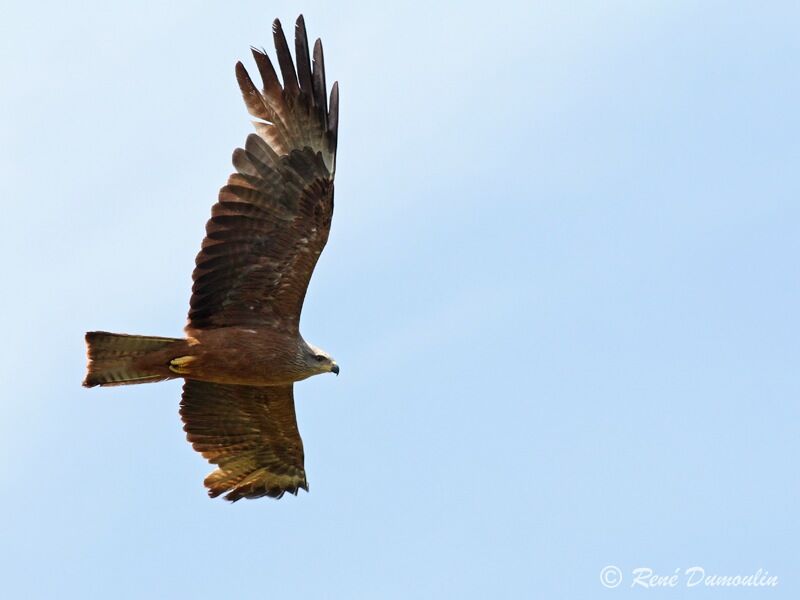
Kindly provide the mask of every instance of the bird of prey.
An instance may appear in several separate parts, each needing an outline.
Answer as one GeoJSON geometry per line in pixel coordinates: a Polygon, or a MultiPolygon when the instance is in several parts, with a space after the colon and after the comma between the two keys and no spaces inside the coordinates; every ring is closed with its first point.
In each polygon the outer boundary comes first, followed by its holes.
{"type": "Polygon", "coordinates": [[[233,155],[234,172],[219,192],[196,263],[185,339],[93,332],[86,333],[89,363],[83,386],[111,386],[184,378],[180,412],[189,443],[217,468],[204,480],[210,496],[234,501],[308,490],[302,442],[297,428],[293,395],[293,383],[321,373],[339,373],[339,367],[329,354],[305,341],[298,330],[301,310],[311,275],[328,237],[332,218],[338,122],[338,84],[334,82],[328,99],[321,41],[317,39],[310,56],[304,19],[301,14],[295,26],[295,65],[279,20],[273,22],[273,35],[282,83],[265,51],[251,50],[264,86],[259,90],[240,61],[236,66],[236,78],[256,130],[233,155]]]}

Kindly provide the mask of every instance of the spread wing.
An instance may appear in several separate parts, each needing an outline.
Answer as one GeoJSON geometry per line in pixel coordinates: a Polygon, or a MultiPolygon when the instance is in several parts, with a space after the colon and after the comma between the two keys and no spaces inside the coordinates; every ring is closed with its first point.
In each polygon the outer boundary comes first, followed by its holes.
{"type": "Polygon", "coordinates": [[[297,494],[299,488],[308,489],[304,468],[304,452],[296,421],[292,385],[263,387],[219,384],[186,380],[184,385],[180,411],[187,437],[193,447],[218,468],[206,477],[204,482],[212,498],[224,493],[227,500],[236,501],[242,498],[252,499],[267,496],[279,498],[286,492],[297,494]]]}
{"type": "Polygon", "coordinates": [[[241,62],[236,65],[237,79],[250,114],[259,120],[254,122],[257,133],[249,136],[244,147],[234,151],[233,161],[236,171],[221,190],[206,227],[206,236],[196,260],[187,330],[233,326],[269,326],[297,331],[305,293],[314,268],[328,237],[333,209],[333,183],[338,123],[338,85],[334,83],[328,104],[321,41],[314,44],[312,68],[304,22],[301,15],[296,24],[296,70],[279,20],[274,21],[273,33],[283,85],[279,83],[274,67],[264,52],[252,49],[264,88],[258,91],[241,62]]]}

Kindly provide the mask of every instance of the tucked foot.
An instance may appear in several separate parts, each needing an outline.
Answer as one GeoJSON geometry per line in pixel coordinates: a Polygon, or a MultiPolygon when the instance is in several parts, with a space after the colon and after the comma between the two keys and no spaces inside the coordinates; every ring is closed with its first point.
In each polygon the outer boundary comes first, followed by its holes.
{"type": "Polygon", "coordinates": [[[196,360],[197,357],[193,356],[182,356],[171,360],[169,368],[173,372],[177,374],[184,375],[189,373],[189,365],[196,360]]]}

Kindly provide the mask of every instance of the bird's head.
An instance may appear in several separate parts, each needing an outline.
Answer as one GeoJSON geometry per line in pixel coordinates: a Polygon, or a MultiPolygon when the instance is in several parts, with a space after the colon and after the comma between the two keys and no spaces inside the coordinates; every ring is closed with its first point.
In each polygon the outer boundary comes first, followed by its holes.
{"type": "Polygon", "coordinates": [[[310,370],[315,374],[330,372],[339,375],[339,366],[328,353],[321,349],[309,344],[306,354],[306,362],[310,370]]]}

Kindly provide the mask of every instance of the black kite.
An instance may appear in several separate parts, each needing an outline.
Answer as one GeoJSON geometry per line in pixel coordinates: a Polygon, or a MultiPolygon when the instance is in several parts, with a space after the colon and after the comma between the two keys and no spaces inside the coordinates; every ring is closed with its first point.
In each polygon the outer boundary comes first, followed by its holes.
{"type": "Polygon", "coordinates": [[[328,101],[321,41],[317,39],[310,57],[303,15],[296,21],[295,42],[296,69],[279,20],[272,25],[282,86],[266,53],[252,49],[264,88],[258,91],[241,62],[236,64],[236,77],[256,129],[233,155],[234,172],[219,192],[196,263],[185,339],[92,332],[86,334],[89,362],[85,387],[153,382],[181,377],[185,380],[180,410],[189,442],[217,468],[204,480],[212,498],[224,493],[227,500],[296,494],[300,487],[308,491],[302,443],[294,416],[293,383],[320,373],[340,371],[330,355],[304,341],[299,330],[300,315],[309,280],[328,237],[332,217],[338,117],[338,86],[335,82],[328,101]]]}

